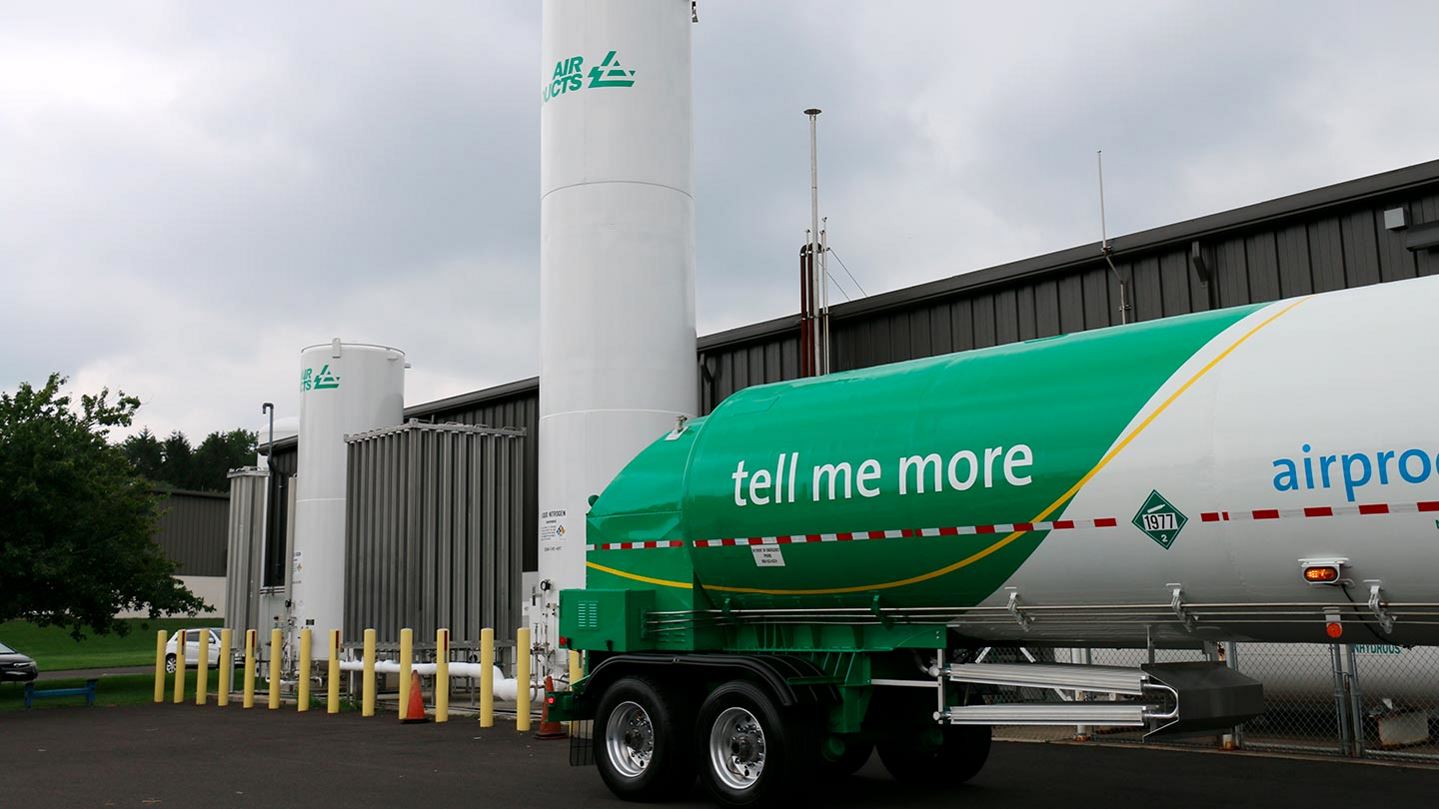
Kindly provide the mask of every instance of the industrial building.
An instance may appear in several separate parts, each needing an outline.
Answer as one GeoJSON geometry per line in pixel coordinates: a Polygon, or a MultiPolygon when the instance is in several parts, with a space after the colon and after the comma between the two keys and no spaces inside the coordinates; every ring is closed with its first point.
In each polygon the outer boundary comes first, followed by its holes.
{"type": "MultiPolygon", "coordinates": [[[[831,310],[832,369],[840,371],[1116,325],[1307,294],[1439,273],[1439,161],[1433,161],[1111,239],[1115,277],[1096,242],[833,306],[831,310]],[[1118,278],[1125,282],[1130,310],[1121,314],[1118,278]]],[[[454,586],[495,590],[497,580],[511,581],[514,568],[531,575],[522,586],[504,585],[510,607],[495,614],[498,628],[506,617],[519,618],[537,566],[539,529],[538,450],[545,437],[539,430],[539,379],[529,378],[403,409],[404,422],[487,426],[515,431],[511,478],[503,480],[504,517],[477,528],[473,541],[491,549],[473,558],[510,569],[487,571],[472,586],[455,577],[454,586]]],[[[753,385],[792,379],[800,375],[798,316],[788,316],[700,337],[696,346],[699,409],[706,415],[731,393],[753,385]]],[[[299,441],[294,437],[276,441],[268,502],[292,505],[265,513],[265,525],[258,531],[255,585],[270,593],[283,594],[290,567],[294,487],[299,441]]],[[[398,580],[381,577],[365,579],[378,603],[396,603],[398,580]]],[[[479,489],[468,493],[452,489],[443,497],[492,497],[479,489]]],[[[423,531],[425,515],[413,511],[412,532],[423,531]]],[[[417,626],[433,623],[421,620],[418,600],[409,619],[417,626]]],[[[452,508],[449,500],[430,500],[434,507],[452,508]]],[[[476,596],[458,603],[480,604],[476,596]]]]}

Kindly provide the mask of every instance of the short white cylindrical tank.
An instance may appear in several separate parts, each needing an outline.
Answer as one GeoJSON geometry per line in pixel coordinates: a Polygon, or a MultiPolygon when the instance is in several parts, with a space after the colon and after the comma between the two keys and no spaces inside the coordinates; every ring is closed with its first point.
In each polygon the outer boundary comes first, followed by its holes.
{"type": "Polygon", "coordinates": [[[543,42],[539,91],[541,110],[541,366],[539,453],[539,576],[546,589],[536,622],[537,642],[554,650],[557,591],[585,585],[585,516],[588,496],[598,493],[636,452],[697,410],[695,336],[691,62],[691,4],[685,0],[587,0],[583,3],[546,0],[543,7],[543,42]]]}
{"type": "MultiPolygon", "coordinates": [[[[301,380],[302,396],[298,450],[293,558],[291,575],[293,612],[297,629],[309,626],[319,633],[343,626],[346,493],[346,435],[399,424],[403,418],[405,354],[396,348],[356,343],[343,343],[337,338],[330,343],[306,347],[301,354],[301,380]]],[[[328,651],[319,643],[315,657],[326,658],[328,651]]]]}

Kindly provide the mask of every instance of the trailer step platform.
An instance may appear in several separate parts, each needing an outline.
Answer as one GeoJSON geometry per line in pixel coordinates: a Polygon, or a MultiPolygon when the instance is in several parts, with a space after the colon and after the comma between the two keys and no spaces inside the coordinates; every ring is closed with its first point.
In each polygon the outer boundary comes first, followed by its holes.
{"type": "Polygon", "coordinates": [[[1147,704],[1128,702],[1072,702],[1059,704],[1043,703],[981,704],[951,707],[948,712],[949,724],[1004,725],[1048,725],[1063,724],[1138,727],[1145,725],[1149,717],[1147,704]]]}

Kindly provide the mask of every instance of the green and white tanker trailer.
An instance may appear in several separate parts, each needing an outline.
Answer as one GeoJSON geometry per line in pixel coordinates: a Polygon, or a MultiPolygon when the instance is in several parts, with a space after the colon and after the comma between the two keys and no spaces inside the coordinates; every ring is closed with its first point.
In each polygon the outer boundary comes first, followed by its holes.
{"type": "Polygon", "coordinates": [[[1263,710],[1261,685],[1218,663],[1158,664],[1136,669],[995,661],[991,647],[1194,646],[1223,640],[1439,643],[1439,278],[1426,278],[1196,314],[750,388],[646,447],[592,503],[587,526],[587,587],[561,593],[560,643],[586,654],[586,677],[549,698],[556,719],[593,719],[594,756],[606,784],[620,797],[650,801],[678,793],[700,776],[715,799],[730,806],[765,803],[805,776],[853,771],[875,750],[897,778],[957,783],[979,771],[989,751],[990,725],[1032,723],[1146,727],[1158,734],[1224,729],[1263,710]],[[999,702],[994,693],[1018,686],[1103,694],[1104,700],[1049,703],[999,702]]]}

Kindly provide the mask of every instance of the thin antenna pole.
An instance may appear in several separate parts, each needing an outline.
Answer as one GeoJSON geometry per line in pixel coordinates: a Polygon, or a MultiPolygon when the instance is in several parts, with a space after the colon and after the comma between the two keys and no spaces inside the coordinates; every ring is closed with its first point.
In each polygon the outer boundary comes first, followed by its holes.
{"type": "Polygon", "coordinates": [[[1119,317],[1121,325],[1127,324],[1128,320],[1127,282],[1117,270],[1111,258],[1112,249],[1107,238],[1107,225],[1105,211],[1103,172],[1102,149],[1096,151],[1097,160],[1099,196],[1101,223],[1101,252],[1117,282],[1120,296],[1119,317]]]}
{"type": "MultiPolygon", "coordinates": [[[[811,179],[811,208],[810,253],[811,299],[817,311],[820,292],[820,284],[824,282],[821,274],[820,235],[817,159],[817,118],[821,111],[817,108],[811,108],[804,111],[810,122],[811,179]]],[[[812,366],[816,375],[824,373],[822,355],[820,321],[816,319],[810,322],[814,330],[812,341],[812,366]]]]}
{"type": "Polygon", "coordinates": [[[827,216],[823,221],[823,227],[820,234],[820,251],[819,256],[821,280],[823,284],[821,298],[821,306],[822,316],[820,324],[822,332],[821,343],[821,374],[828,374],[830,370],[830,357],[829,298],[828,294],[829,278],[827,267],[827,216]]]}

